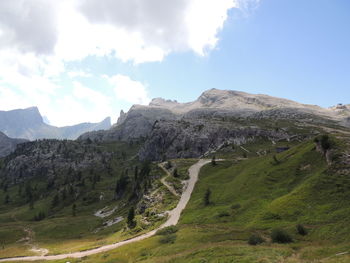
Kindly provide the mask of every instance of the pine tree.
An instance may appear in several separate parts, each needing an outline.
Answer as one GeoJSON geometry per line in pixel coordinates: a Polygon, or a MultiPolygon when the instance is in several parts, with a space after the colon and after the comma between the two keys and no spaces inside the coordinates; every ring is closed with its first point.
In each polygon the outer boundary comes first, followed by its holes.
{"type": "Polygon", "coordinates": [[[139,180],[138,179],[139,171],[138,170],[138,166],[135,166],[134,175],[135,181],[139,180]]]}
{"type": "Polygon", "coordinates": [[[10,200],[10,198],[8,194],[5,196],[4,203],[4,204],[8,204],[10,200]]]}
{"type": "Polygon", "coordinates": [[[216,159],[215,154],[212,158],[211,163],[214,167],[216,164],[216,159]]]}
{"type": "Polygon", "coordinates": [[[179,177],[178,172],[176,167],[173,172],[173,176],[176,177],[178,177],[178,175],[179,177]]]}
{"type": "Polygon", "coordinates": [[[75,218],[76,214],[76,206],[75,202],[72,206],[72,214],[75,218]]]}
{"type": "Polygon", "coordinates": [[[204,202],[205,206],[208,206],[210,204],[211,190],[208,188],[205,193],[204,198],[204,202]]]}
{"type": "Polygon", "coordinates": [[[127,222],[128,227],[130,228],[134,228],[136,224],[135,219],[135,212],[134,207],[131,207],[128,213],[127,222]]]}

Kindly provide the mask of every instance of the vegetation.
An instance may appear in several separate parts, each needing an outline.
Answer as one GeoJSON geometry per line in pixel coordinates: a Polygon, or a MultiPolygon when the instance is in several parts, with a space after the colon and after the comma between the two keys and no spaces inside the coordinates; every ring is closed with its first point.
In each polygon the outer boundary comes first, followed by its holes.
{"type": "Polygon", "coordinates": [[[136,224],[135,219],[135,212],[134,207],[131,207],[129,210],[129,212],[127,218],[127,224],[129,228],[134,228],[136,224]]]}
{"type": "Polygon", "coordinates": [[[11,156],[0,160],[2,167],[0,171],[0,201],[0,238],[3,242],[4,248],[1,252],[1,256],[31,255],[30,249],[32,245],[41,246],[49,249],[51,254],[90,248],[122,240],[139,233],[146,232],[160,224],[165,218],[156,215],[176,204],[176,200],[158,181],[164,172],[154,164],[139,161],[133,158],[140,147],[139,143],[105,143],[47,140],[43,140],[35,143],[31,142],[19,149],[11,156]],[[32,167],[22,167],[12,176],[17,180],[13,180],[3,172],[8,162],[12,162],[16,155],[25,156],[34,162],[32,167]],[[142,200],[143,193],[155,192],[163,202],[151,204],[139,205],[142,200]],[[129,204],[135,207],[135,217],[134,221],[137,226],[130,231],[124,229],[129,211],[129,204]],[[29,226],[35,235],[35,239],[27,245],[22,242],[15,242],[28,236],[23,229],[29,226]],[[105,217],[97,217],[93,213],[104,208],[108,211],[116,207],[119,209],[105,217]],[[45,157],[53,153],[65,165],[61,167],[59,163],[45,157]],[[118,216],[126,219],[107,227],[106,222],[111,221],[118,216]],[[32,151],[39,154],[32,156],[32,151]],[[80,167],[80,161],[85,165],[80,167]]]}
{"type": "Polygon", "coordinates": [[[159,241],[161,244],[165,244],[174,243],[176,239],[177,236],[174,234],[167,234],[169,235],[165,235],[160,238],[159,241]]]}
{"type": "Polygon", "coordinates": [[[272,242],[279,243],[291,243],[293,240],[291,236],[284,230],[283,229],[275,228],[277,229],[273,229],[271,233],[271,238],[272,242]]]}
{"type": "Polygon", "coordinates": [[[308,233],[307,229],[302,225],[300,224],[299,223],[296,227],[296,229],[298,233],[299,234],[303,236],[307,235],[308,233]]]}
{"type": "Polygon", "coordinates": [[[171,226],[169,226],[162,229],[158,230],[156,234],[159,235],[168,235],[176,233],[178,231],[178,227],[173,225],[171,226]]]}
{"type": "Polygon", "coordinates": [[[249,245],[258,245],[264,242],[265,241],[261,236],[257,234],[254,234],[250,236],[248,242],[249,245]]]}
{"type": "Polygon", "coordinates": [[[216,159],[215,155],[214,155],[211,160],[212,167],[213,166],[217,165],[216,164],[216,159]]]}
{"type": "Polygon", "coordinates": [[[207,206],[210,204],[211,190],[208,188],[205,193],[204,198],[204,205],[207,206]]]}
{"type": "MultiPolygon", "coordinates": [[[[345,263],[350,261],[350,255],[343,252],[350,251],[350,246],[348,238],[350,231],[348,220],[350,213],[348,206],[350,193],[350,181],[343,173],[348,169],[342,155],[330,165],[321,153],[316,150],[315,143],[312,140],[300,143],[289,142],[290,149],[277,154],[273,150],[276,146],[263,141],[255,144],[244,145],[248,159],[242,159],[242,152],[235,146],[234,158],[223,162],[219,162],[214,166],[209,164],[203,168],[190,200],[180,219],[179,225],[158,231],[157,235],[134,244],[129,244],[103,254],[96,254],[83,259],[68,259],[71,263],[83,262],[169,262],[173,263],[186,262],[194,263],[202,262],[267,262],[306,263],[310,262],[345,263]],[[300,234],[294,222],[302,222],[307,235],[300,234]],[[210,205],[203,205],[208,188],[210,190],[209,201],[210,205]],[[258,155],[254,153],[266,148],[266,154],[258,155]],[[273,155],[277,155],[278,165],[273,162],[273,155]],[[260,246],[253,246],[249,243],[255,243],[260,246]]],[[[329,137],[333,154],[341,154],[348,142],[344,139],[329,137]]],[[[180,178],[184,175],[183,170],[184,165],[190,166],[190,161],[180,160],[172,160],[173,165],[177,167],[180,178]]],[[[1,237],[7,237],[14,243],[20,235],[14,231],[12,236],[0,229],[1,237]]],[[[75,217],[81,219],[85,207],[79,202],[79,214],[75,217]]],[[[140,225],[139,214],[135,205],[137,226],[135,232],[140,225]]],[[[35,203],[35,210],[41,208],[41,201],[35,203]]],[[[128,191],[125,191],[121,201],[126,199],[128,191]]],[[[10,186],[10,195],[15,192],[10,186]]],[[[95,189],[101,189],[98,182],[95,189]]],[[[1,222],[8,220],[1,216],[1,222]]],[[[90,186],[88,178],[85,185],[90,186]]],[[[285,146],[287,142],[278,142],[285,146]]],[[[129,212],[124,209],[124,216],[129,212]]],[[[70,223],[67,228],[74,228],[70,223]]],[[[56,262],[67,262],[67,259],[56,262]]],[[[26,206],[26,214],[30,211],[26,206]]],[[[111,191],[114,193],[114,183],[111,191]]],[[[101,183],[105,179],[102,175],[101,183]]],[[[34,181],[31,187],[35,188],[34,181]]],[[[39,223],[50,220],[46,219],[39,223]]]]}

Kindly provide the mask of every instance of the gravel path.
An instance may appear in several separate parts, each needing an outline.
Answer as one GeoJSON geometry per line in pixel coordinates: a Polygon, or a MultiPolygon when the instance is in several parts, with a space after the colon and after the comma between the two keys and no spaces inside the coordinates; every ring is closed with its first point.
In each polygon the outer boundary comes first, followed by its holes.
{"type": "Polygon", "coordinates": [[[190,198],[196,182],[197,182],[199,172],[202,166],[212,161],[211,160],[201,159],[196,163],[189,168],[189,174],[190,178],[187,187],[182,194],[179,202],[177,206],[172,210],[168,212],[169,216],[167,221],[158,228],[152,231],[147,233],[127,240],[112,244],[89,250],[64,254],[45,256],[36,256],[16,257],[12,258],[0,259],[0,262],[19,261],[25,261],[48,260],[58,260],[68,258],[80,258],[103,252],[105,252],[122,246],[128,244],[143,240],[152,236],[160,229],[168,226],[175,225],[178,223],[181,213],[186,206],[190,198]]]}
{"type": "Polygon", "coordinates": [[[178,197],[179,195],[172,186],[167,183],[166,180],[168,178],[171,176],[172,176],[168,170],[164,167],[164,163],[160,164],[157,165],[167,174],[167,175],[160,180],[163,185],[167,187],[167,188],[173,195],[178,197]]]}

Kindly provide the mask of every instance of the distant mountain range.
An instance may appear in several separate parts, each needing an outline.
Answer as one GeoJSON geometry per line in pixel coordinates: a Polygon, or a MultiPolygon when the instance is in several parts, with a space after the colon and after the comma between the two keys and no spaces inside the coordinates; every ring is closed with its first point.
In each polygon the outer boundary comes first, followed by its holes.
{"type": "Polygon", "coordinates": [[[111,121],[109,117],[98,123],[83,123],[71,126],[59,127],[53,126],[45,123],[37,107],[33,107],[25,109],[19,109],[8,111],[0,111],[0,131],[9,137],[14,138],[20,138],[29,140],[44,139],[42,138],[53,139],[75,139],[82,134],[90,131],[105,130],[111,128],[111,121]]]}

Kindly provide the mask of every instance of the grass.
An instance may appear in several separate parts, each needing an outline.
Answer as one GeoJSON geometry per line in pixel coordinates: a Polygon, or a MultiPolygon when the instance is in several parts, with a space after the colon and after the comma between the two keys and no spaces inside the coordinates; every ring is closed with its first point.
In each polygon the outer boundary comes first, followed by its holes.
{"type": "MultiPolygon", "coordinates": [[[[24,204],[18,194],[19,185],[11,186],[5,192],[0,190],[0,200],[4,200],[6,194],[10,195],[11,202],[7,204],[0,202],[0,253],[1,257],[34,254],[28,250],[34,245],[49,249],[50,254],[54,254],[88,249],[115,242],[129,238],[136,234],[147,232],[161,224],[165,219],[155,215],[176,206],[177,199],[163,186],[158,183],[160,177],[165,175],[163,171],[153,163],[149,176],[153,181],[152,188],[148,191],[153,191],[158,187],[157,196],[163,201],[152,205],[152,212],[144,216],[143,220],[138,216],[138,228],[131,231],[125,229],[125,220],[109,227],[103,228],[103,222],[118,216],[126,217],[130,204],[136,204],[138,200],[131,200],[128,194],[117,200],[114,199],[114,194],[116,182],[123,170],[129,168],[129,175],[137,164],[140,168],[142,164],[133,158],[138,149],[136,144],[130,146],[124,143],[107,143],[99,146],[105,151],[115,153],[111,161],[112,170],[110,174],[103,171],[98,174],[102,179],[93,186],[89,179],[89,171],[83,171],[82,176],[85,180],[85,187],[80,189],[82,197],[75,201],[77,209],[76,216],[72,216],[72,202],[65,202],[60,197],[60,205],[52,210],[51,203],[55,192],[46,192],[46,181],[36,175],[31,180],[31,184],[45,193],[34,204],[34,208],[30,209],[29,204],[24,204]],[[112,208],[117,206],[119,208],[111,215],[103,219],[97,217],[93,215],[96,211],[106,207],[112,208]],[[40,212],[44,212],[47,217],[43,220],[34,222],[33,218],[40,212]],[[26,229],[34,232],[29,241],[23,240],[29,236],[26,229]],[[125,152],[124,157],[120,158],[119,152],[125,152]]],[[[128,176],[132,178],[133,174],[128,176]]]]}
{"type": "MultiPolygon", "coordinates": [[[[276,154],[277,162],[273,158],[274,153],[261,156],[252,156],[245,160],[237,159],[220,162],[215,166],[209,164],[201,170],[199,179],[189,202],[181,216],[175,238],[170,238],[171,242],[161,243],[162,236],[157,235],[145,240],[118,248],[118,249],[80,259],[61,260],[56,262],[134,262],[151,263],[164,262],[170,263],[185,262],[195,263],[204,262],[221,263],[225,262],[270,263],[274,262],[297,263],[321,262],[326,263],[341,263],[350,262],[350,255],[343,252],[350,252],[350,246],[348,238],[350,231],[348,220],[350,213],[349,203],[350,191],[349,182],[336,172],[336,164],[329,166],[322,154],[316,151],[314,143],[311,141],[292,146],[290,150],[276,154]],[[276,244],[271,242],[270,235],[274,228],[280,228],[293,238],[293,242],[289,244],[276,244]],[[261,236],[266,242],[256,246],[251,246],[246,242],[254,234],[261,236]],[[211,200],[208,206],[203,205],[203,195],[209,187],[211,191],[211,200]],[[297,234],[296,224],[301,224],[307,228],[308,234],[304,236],[297,234]]],[[[250,147],[263,148],[260,144],[250,147]]]]}

